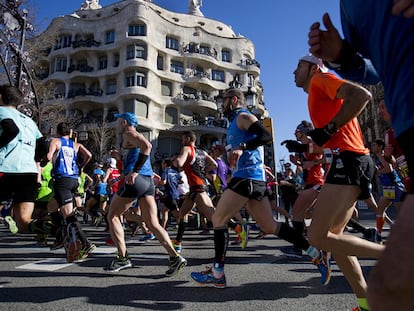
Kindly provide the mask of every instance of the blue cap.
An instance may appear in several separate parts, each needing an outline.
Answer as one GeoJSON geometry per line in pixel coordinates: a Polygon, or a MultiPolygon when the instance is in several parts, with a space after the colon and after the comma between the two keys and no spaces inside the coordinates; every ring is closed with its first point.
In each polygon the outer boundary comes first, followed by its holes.
{"type": "Polygon", "coordinates": [[[105,172],[101,169],[97,169],[93,170],[93,175],[100,175],[104,176],[105,174],[105,172]]]}
{"type": "Polygon", "coordinates": [[[134,114],[130,112],[125,112],[120,114],[118,113],[114,114],[114,117],[117,118],[121,118],[125,120],[126,120],[129,125],[136,126],[138,125],[138,121],[135,115],[136,114],[134,114]]]}

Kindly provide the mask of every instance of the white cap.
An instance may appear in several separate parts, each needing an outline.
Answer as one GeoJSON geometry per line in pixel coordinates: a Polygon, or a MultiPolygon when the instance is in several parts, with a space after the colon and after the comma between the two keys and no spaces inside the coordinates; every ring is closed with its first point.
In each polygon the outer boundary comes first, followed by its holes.
{"type": "Polygon", "coordinates": [[[318,58],[311,54],[309,54],[302,57],[301,57],[299,61],[303,61],[314,64],[318,65],[320,70],[325,73],[328,72],[328,68],[324,65],[323,61],[319,58],[318,58]]]}
{"type": "Polygon", "coordinates": [[[117,162],[115,158],[110,158],[108,159],[108,163],[109,163],[111,168],[116,168],[116,166],[117,162]]]}

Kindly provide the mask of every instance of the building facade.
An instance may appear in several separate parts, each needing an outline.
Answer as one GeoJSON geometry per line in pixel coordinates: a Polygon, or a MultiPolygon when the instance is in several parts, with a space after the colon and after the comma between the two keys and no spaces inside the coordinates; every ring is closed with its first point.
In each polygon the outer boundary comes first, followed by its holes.
{"type": "MultiPolygon", "coordinates": [[[[96,121],[104,120],[114,127],[114,113],[133,112],[139,120],[139,129],[153,144],[154,161],[181,151],[181,132],[191,129],[197,133],[199,146],[208,149],[214,141],[223,142],[228,121],[221,116],[217,99],[223,91],[230,86],[238,87],[248,95],[249,106],[260,118],[268,118],[269,114],[264,104],[262,86],[260,82],[260,65],[255,59],[255,50],[252,42],[241,35],[236,35],[229,25],[204,17],[198,6],[187,14],[171,12],[158,6],[150,1],[136,0],[125,0],[103,7],[86,1],[79,10],[71,14],[55,18],[48,27],[37,39],[53,36],[55,44],[49,48],[38,69],[43,82],[55,85],[51,101],[65,106],[67,115],[77,118],[77,130],[87,132],[96,121]]],[[[81,140],[88,135],[80,135],[81,140]]]]}

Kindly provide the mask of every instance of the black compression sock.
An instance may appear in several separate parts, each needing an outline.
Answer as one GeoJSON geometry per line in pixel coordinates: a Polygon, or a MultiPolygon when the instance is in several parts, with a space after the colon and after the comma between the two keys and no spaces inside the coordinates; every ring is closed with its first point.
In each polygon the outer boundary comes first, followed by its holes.
{"type": "Polygon", "coordinates": [[[228,243],[229,237],[228,228],[215,228],[214,231],[214,235],[215,255],[215,262],[224,262],[224,259],[226,254],[228,243]]]}
{"type": "Polygon", "coordinates": [[[277,235],[279,237],[293,244],[299,248],[306,251],[309,247],[309,243],[304,237],[302,234],[298,234],[295,230],[286,224],[284,223],[279,223],[280,225],[280,229],[277,235]]]}

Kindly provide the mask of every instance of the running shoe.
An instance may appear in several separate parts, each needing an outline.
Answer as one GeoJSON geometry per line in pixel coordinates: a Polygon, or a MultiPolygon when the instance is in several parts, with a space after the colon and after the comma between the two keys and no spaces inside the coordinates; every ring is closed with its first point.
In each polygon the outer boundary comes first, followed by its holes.
{"type": "Polygon", "coordinates": [[[56,250],[64,247],[64,243],[63,240],[59,239],[56,239],[54,243],[50,246],[50,250],[56,250]]]}
{"type": "Polygon", "coordinates": [[[83,247],[80,252],[78,258],[78,260],[82,260],[87,258],[91,252],[92,253],[96,248],[96,245],[93,243],[89,243],[83,247]]]}
{"type": "Polygon", "coordinates": [[[284,254],[285,256],[293,258],[297,258],[299,259],[303,257],[303,255],[302,250],[297,248],[293,246],[289,246],[287,247],[283,247],[280,249],[284,254]]]}
{"type": "Polygon", "coordinates": [[[169,276],[173,276],[176,274],[183,268],[187,265],[187,260],[180,255],[173,259],[169,259],[169,268],[166,272],[166,275],[169,276]]]}
{"type": "Polygon", "coordinates": [[[240,236],[238,236],[234,239],[236,240],[234,240],[229,244],[234,245],[239,245],[241,244],[241,240],[240,236]]]}
{"type": "Polygon", "coordinates": [[[262,231],[260,231],[260,232],[256,237],[256,239],[262,239],[268,235],[268,234],[262,231]]]}
{"type": "Polygon", "coordinates": [[[367,228],[363,235],[363,238],[369,241],[376,243],[378,243],[378,232],[376,228],[367,228]]]}
{"type": "Polygon", "coordinates": [[[182,243],[176,240],[172,240],[172,244],[175,250],[178,254],[181,254],[182,250],[182,243]]]}
{"type": "Polygon", "coordinates": [[[155,239],[155,235],[151,232],[147,232],[144,236],[139,239],[139,241],[144,241],[151,240],[155,239]]]}
{"type": "Polygon", "coordinates": [[[218,288],[225,288],[226,286],[226,278],[224,272],[223,275],[219,278],[214,277],[213,270],[212,272],[212,267],[207,267],[207,269],[201,272],[192,272],[191,275],[192,280],[193,280],[198,284],[202,286],[206,286],[218,288]]]}
{"type": "Polygon", "coordinates": [[[76,224],[72,224],[74,223],[68,225],[67,230],[67,236],[65,237],[64,244],[66,255],[67,261],[70,262],[77,260],[82,249],[82,244],[78,237],[78,234],[76,224]]]}
{"type": "Polygon", "coordinates": [[[245,248],[247,245],[249,236],[250,226],[246,223],[245,222],[242,226],[242,231],[238,234],[241,239],[241,241],[240,245],[242,249],[246,249],[245,248]]]}
{"type": "Polygon", "coordinates": [[[330,261],[330,252],[320,251],[320,256],[317,258],[312,260],[313,263],[317,266],[319,271],[321,274],[321,284],[326,287],[329,283],[331,278],[332,270],[331,272],[330,261]]]}
{"type": "Polygon", "coordinates": [[[11,233],[14,234],[18,233],[18,228],[15,221],[14,220],[11,216],[6,216],[4,219],[7,224],[8,227],[11,233]]]}
{"type": "Polygon", "coordinates": [[[94,224],[96,227],[100,226],[101,222],[103,221],[104,217],[103,215],[101,215],[97,216],[94,220],[94,224]]]}
{"type": "Polygon", "coordinates": [[[108,272],[118,272],[121,270],[129,268],[132,268],[132,263],[129,256],[124,257],[117,255],[111,262],[108,266],[104,267],[104,270],[108,272]]]}

